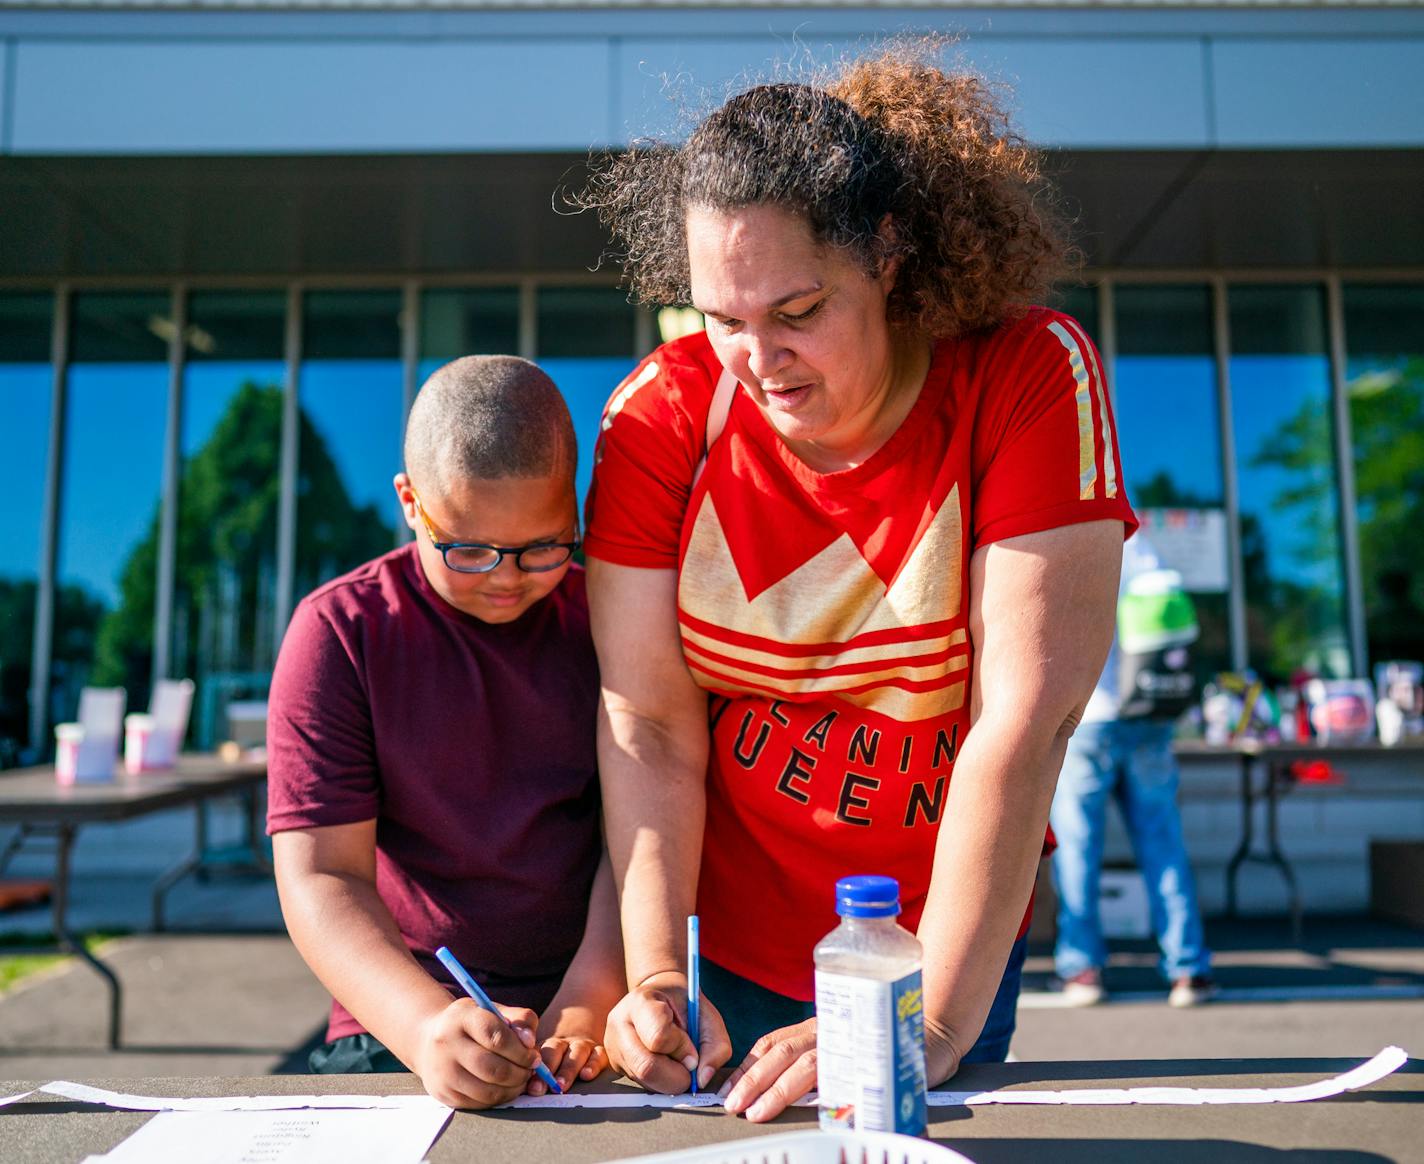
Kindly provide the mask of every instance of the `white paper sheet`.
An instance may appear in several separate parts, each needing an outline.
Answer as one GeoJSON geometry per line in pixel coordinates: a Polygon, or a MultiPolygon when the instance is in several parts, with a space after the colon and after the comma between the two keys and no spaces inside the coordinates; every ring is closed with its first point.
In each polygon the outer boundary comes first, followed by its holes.
{"type": "MultiPolygon", "coordinates": [[[[931,1090],[926,1096],[930,1107],[997,1105],[1162,1105],[1249,1104],[1302,1101],[1326,1098],[1369,1085],[1397,1070],[1408,1061],[1408,1055],[1399,1047],[1389,1047],[1368,1061],[1339,1076],[1301,1086],[1281,1088],[1236,1088],[1141,1087],[1116,1089],[1090,1088],[1041,1091],[1003,1089],[989,1092],[931,1090]]],[[[575,1093],[535,1097],[523,1096],[504,1106],[519,1109],[624,1108],[698,1108],[722,1106],[720,1098],[711,1094],[665,1096],[631,1091],[623,1095],[575,1093]]],[[[813,1106],[816,1098],[812,1095],[799,1100],[797,1106],[813,1106]]]]}
{"type": "Polygon", "coordinates": [[[82,1102],[93,1103],[128,1110],[217,1112],[226,1111],[259,1111],[317,1109],[439,1111],[448,1113],[449,1109],[427,1095],[341,1095],[319,1096],[311,1095],[189,1098],[140,1096],[101,1089],[67,1081],[54,1081],[39,1090],[82,1102]]]}
{"type": "Polygon", "coordinates": [[[453,1112],[441,1106],[436,1110],[299,1110],[277,1111],[161,1112],[106,1155],[88,1158],[94,1164],[418,1164],[453,1112]]]}
{"type": "Polygon", "coordinates": [[[33,1091],[27,1092],[5,1097],[0,1097],[0,1107],[19,1101],[33,1094],[33,1091]]]}
{"type": "Polygon", "coordinates": [[[1003,1090],[979,1093],[932,1091],[927,1096],[929,1106],[971,1106],[989,1104],[1054,1103],[1068,1105],[1103,1105],[1130,1104],[1153,1105],[1249,1104],[1277,1102],[1298,1102],[1330,1097],[1374,1083],[1397,1070],[1408,1061],[1409,1056],[1399,1047],[1388,1047],[1366,1062],[1341,1075],[1306,1085],[1278,1088],[1216,1088],[1142,1087],[1119,1089],[1084,1088],[1042,1092],[1003,1090]]]}
{"type": "MultiPolygon", "coordinates": [[[[1392,1046],[1342,1075],[1304,1085],[1279,1088],[1218,1088],[1146,1087],[1117,1089],[1081,1088],[1050,1091],[929,1091],[928,1106],[975,1106],[991,1104],[1150,1105],[1247,1104],[1307,1101],[1330,1097],[1377,1082],[1402,1067],[1410,1058],[1401,1048],[1392,1046]]],[[[80,1101],[130,1110],[206,1112],[304,1110],[390,1110],[420,1113],[449,1112],[443,1105],[424,1095],[378,1096],[353,1095],[190,1098],[148,1097],[114,1092],[65,1081],[47,1083],[41,1091],[80,1101]]],[[[563,1095],[519,1096],[506,1109],[559,1110],[583,1108],[720,1108],[722,1100],[713,1093],[673,1095],[649,1094],[633,1090],[612,1094],[576,1092],[563,1095]]],[[[0,1099],[0,1106],[23,1099],[33,1091],[0,1099]]],[[[798,1101],[797,1106],[814,1106],[813,1094],[798,1101]]]]}
{"type": "Polygon", "coordinates": [[[584,1108],[720,1108],[723,1100],[714,1093],[706,1092],[697,1094],[685,1093],[671,1096],[628,1089],[625,1093],[601,1094],[571,1092],[560,1095],[531,1096],[521,1095],[501,1108],[544,1110],[562,1110],[584,1108]]]}

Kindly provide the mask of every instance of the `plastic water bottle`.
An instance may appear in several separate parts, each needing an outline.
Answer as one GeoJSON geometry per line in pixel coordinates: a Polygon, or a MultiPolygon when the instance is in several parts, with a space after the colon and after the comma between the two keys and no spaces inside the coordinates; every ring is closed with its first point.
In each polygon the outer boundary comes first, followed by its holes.
{"type": "Polygon", "coordinates": [[[822,1129],[894,1132],[922,1136],[927,1125],[921,946],[917,939],[895,922],[900,910],[898,881],[885,876],[856,876],[836,882],[836,910],[843,921],[815,947],[815,977],[819,1116],[822,1129]]]}

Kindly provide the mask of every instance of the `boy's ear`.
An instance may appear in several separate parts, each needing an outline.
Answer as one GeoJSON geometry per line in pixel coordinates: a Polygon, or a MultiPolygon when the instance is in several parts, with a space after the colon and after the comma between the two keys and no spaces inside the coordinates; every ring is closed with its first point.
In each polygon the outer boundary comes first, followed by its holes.
{"type": "Polygon", "coordinates": [[[405,472],[398,472],[393,479],[393,486],[397,495],[405,522],[412,531],[418,532],[417,523],[419,519],[415,509],[415,498],[410,479],[405,472]]]}

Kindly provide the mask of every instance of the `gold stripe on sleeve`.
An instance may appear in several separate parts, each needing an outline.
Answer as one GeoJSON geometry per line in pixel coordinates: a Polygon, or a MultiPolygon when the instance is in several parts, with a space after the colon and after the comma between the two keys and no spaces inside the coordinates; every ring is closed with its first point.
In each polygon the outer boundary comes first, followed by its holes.
{"type": "Polygon", "coordinates": [[[1116,498],[1118,494],[1118,468],[1115,455],[1106,397],[1106,382],[1098,356],[1079,323],[1072,326],[1092,360],[1092,368],[1099,408],[1098,434],[1103,447],[1104,479],[1105,494],[1109,498],[1116,498]]]}
{"type": "Polygon", "coordinates": [[[1093,421],[1090,378],[1078,340],[1062,325],[1056,321],[1048,325],[1068,352],[1069,365],[1075,384],[1079,445],[1080,499],[1089,500],[1095,496],[1097,479],[1095,436],[1093,421]]]}

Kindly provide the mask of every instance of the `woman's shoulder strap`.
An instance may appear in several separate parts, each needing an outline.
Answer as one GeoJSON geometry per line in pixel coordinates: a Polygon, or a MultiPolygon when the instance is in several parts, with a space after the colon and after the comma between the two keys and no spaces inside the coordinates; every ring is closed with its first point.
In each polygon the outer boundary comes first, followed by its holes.
{"type": "Polygon", "coordinates": [[[694,472],[692,483],[695,487],[704,469],[712,447],[724,430],[739,383],[736,377],[728,370],[723,367],[718,378],[708,412],[704,449],[694,472]]]}

